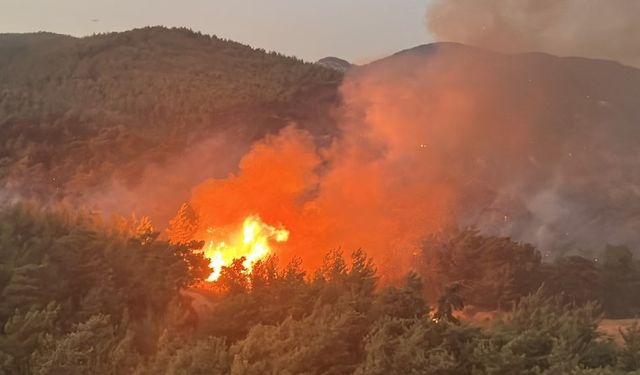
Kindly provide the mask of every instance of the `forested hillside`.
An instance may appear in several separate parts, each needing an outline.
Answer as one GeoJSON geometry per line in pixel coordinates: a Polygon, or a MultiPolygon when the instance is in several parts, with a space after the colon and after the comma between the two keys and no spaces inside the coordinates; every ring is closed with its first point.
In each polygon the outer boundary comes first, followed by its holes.
{"type": "Polygon", "coordinates": [[[46,33],[0,35],[0,184],[6,192],[23,197],[52,199],[77,194],[114,176],[128,184],[135,184],[143,168],[152,163],[161,163],[197,140],[223,131],[230,140],[249,142],[292,121],[301,122],[315,132],[329,132],[328,108],[335,104],[341,73],[292,58],[186,30],[155,27],[124,32],[77,38],[46,33]]]}
{"type": "Polygon", "coordinates": [[[611,62],[531,54],[505,55],[447,43],[419,47],[364,66],[353,66],[346,73],[187,30],[158,27],[80,38],[45,33],[0,35],[0,374],[234,374],[445,374],[493,374],[598,375],[640,373],[640,325],[623,327],[614,338],[597,330],[603,318],[634,318],[640,314],[640,265],[638,254],[638,120],[640,116],[640,71],[611,62]],[[81,208],[89,195],[104,202],[102,211],[81,208]],[[155,210],[177,216],[153,223],[146,215],[155,210]],[[237,255],[249,245],[252,260],[237,255]],[[126,217],[109,214],[116,205],[126,217]]]}

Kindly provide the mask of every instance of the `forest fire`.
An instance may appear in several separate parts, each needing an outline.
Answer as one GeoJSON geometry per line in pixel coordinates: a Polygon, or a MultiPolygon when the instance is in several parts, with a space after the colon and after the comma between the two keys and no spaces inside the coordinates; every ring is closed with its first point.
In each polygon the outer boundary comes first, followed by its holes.
{"type": "Polygon", "coordinates": [[[273,227],[263,222],[260,217],[255,214],[244,219],[240,232],[220,236],[218,231],[212,228],[207,231],[211,236],[204,250],[205,257],[210,260],[210,267],[212,271],[207,280],[214,281],[219,278],[223,267],[231,265],[234,259],[244,258],[244,266],[250,273],[254,264],[258,261],[267,258],[272,252],[270,244],[274,242],[280,243],[288,241],[289,235],[289,231],[283,227],[273,227]]]}

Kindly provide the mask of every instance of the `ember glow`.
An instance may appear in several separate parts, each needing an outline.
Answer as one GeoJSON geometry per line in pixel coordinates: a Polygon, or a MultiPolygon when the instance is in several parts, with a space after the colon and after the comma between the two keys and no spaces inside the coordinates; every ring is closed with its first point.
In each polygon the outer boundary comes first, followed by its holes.
{"type": "Polygon", "coordinates": [[[289,237],[289,231],[283,227],[273,227],[263,222],[260,217],[255,214],[244,219],[242,227],[238,232],[229,234],[220,233],[221,231],[211,227],[208,231],[211,238],[208,242],[204,250],[205,257],[210,260],[210,267],[212,271],[208,278],[208,281],[214,281],[219,278],[223,267],[231,265],[234,259],[244,258],[244,266],[249,273],[257,261],[267,258],[272,252],[271,244],[286,242],[289,237]]]}

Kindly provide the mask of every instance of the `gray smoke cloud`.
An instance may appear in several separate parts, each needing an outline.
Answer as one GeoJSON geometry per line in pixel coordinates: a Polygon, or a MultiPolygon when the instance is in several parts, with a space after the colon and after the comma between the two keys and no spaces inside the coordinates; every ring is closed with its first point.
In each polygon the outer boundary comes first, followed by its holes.
{"type": "Polygon", "coordinates": [[[439,43],[408,50],[358,70],[349,76],[343,88],[346,105],[356,114],[356,125],[347,128],[347,135],[367,140],[350,148],[378,147],[381,160],[389,166],[383,180],[402,181],[403,190],[388,191],[388,197],[398,193],[412,202],[444,201],[442,197],[428,193],[424,186],[442,184],[451,198],[449,208],[461,226],[477,227],[484,233],[509,237],[533,244],[549,256],[569,252],[599,253],[607,244],[626,245],[633,249],[640,249],[640,175],[637,168],[640,152],[637,146],[640,111],[640,70],[610,62],[577,58],[561,58],[540,54],[501,54],[452,43],[439,43]]]}
{"type": "Polygon", "coordinates": [[[107,216],[113,214],[126,217],[135,216],[149,216],[157,230],[163,230],[180,206],[189,197],[192,188],[207,178],[225,176],[236,169],[239,160],[249,148],[250,142],[246,140],[240,140],[222,133],[213,135],[203,136],[202,140],[191,145],[180,153],[173,155],[167,162],[160,164],[153,163],[146,166],[141,173],[138,184],[131,186],[116,178],[112,178],[93,190],[85,192],[72,203],[100,211],[107,216]]]}
{"type": "Polygon", "coordinates": [[[457,42],[504,52],[544,52],[562,56],[575,56],[616,60],[627,65],[640,66],[640,1],[633,0],[437,0],[428,7],[427,16],[427,26],[438,40],[457,42]]]}
{"type": "Polygon", "coordinates": [[[639,158],[637,122],[640,116],[640,70],[610,62],[584,59],[563,59],[541,54],[508,55],[455,44],[445,43],[418,47],[348,72],[340,89],[342,102],[335,116],[341,132],[325,147],[320,147],[305,130],[289,128],[254,145],[242,161],[238,172],[225,178],[212,178],[195,188],[190,201],[200,218],[201,230],[238,222],[249,214],[257,214],[267,222],[281,224],[291,232],[290,240],[280,246],[278,256],[300,255],[307,266],[318,265],[328,248],[363,249],[377,261],[382,275],[400,276],[412,266],[424,237],[455,225],[475,227],[485,234],[505,236],[534,245],[550,257],[568,252],[597,253],[610,243],[640,249],[640,174],[637,169],[639,158]]]}

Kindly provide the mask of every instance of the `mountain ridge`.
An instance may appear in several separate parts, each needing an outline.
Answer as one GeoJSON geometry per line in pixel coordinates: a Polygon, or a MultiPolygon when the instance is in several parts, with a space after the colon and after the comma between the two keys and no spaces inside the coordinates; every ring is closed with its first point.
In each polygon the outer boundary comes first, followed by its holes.
{"type": "Polygon", "coordinates": [[[203,139],[224,132],[230,141],[248,143],[295,121],[313,133],[325,133],[330,130],[328,114],[337,101],[337,88],[343,78],[340,73],[298,59],[183,29],[151,27],[129,31],[78,38],[45,33],[0,35],[0,89],[0,127],[5,141],[0,146],[0,184],[28,198],[43,197],[57,199],[65,192],[80,192],[100,185],[112,177],[134,184],[148,163],[162,163],[203,139]]]}
{"type": "MultiPolygon", "coordinates": [[[[6,192],[16,192],[21,197],[54,200],[80,196],[101,189],[112,180],[131,188],[139,185],[148,165],[164,165],[201,147],[198,142],[221,133],[234,152],[226,151],[231,166],[253,142],[292,123],[311,132],[319,142],[328,142],[338,131],[344,96],[351,83],[368,82],[403,86],[402,95],[418,104],[407,113],[418,113],[426,119],[433,114],[425,112],[438,97],[433,88],[443,83],[469,99],[473,124],[465,138],[474,138],[474,151],[456,150],[457,159],[443,159],[444,163],[476,166],[462,176],[476,179],[464,193],[474,209],[466,213],[467,222],[489,232],[507,235],[545,247],[552,239],[575,249],[579,244],[565,244],[561,233],[582,233],[578,212],[604,227],[607,216],[619,228],[610,227],[611,236],[598,240],[635,244],[632,233],[640,227],[640,219],[633,215],[633,187],[640,182],[627,160],[635,160],[640,114],[640,70],[614,62],[536,53],[504,54],[448,42],[422,45],[349,70],[344,77],[340,72],[274,53],[182,29],[148,28],[79,38],[44,33],[0,35],[0,49],[11,47],[14,55],[0,54],[0,73],[0,184],[6,192]],[[531,137],[518,154],[503,148],[507,135],[518,138],[519,131],[531,137]],[[523,185],[517,189],[501,184],[513,180],[523,185]],[[559,218],[577,223],[568,229],[559,218]],[[569,211],[553,211],[560,206],[569,211]]],[[[455,107],[438,119],[443,125],[469,126],[469,120],[455,118],[461,111],[455,107]]],[[[204,178],[231,172],[206,166],[183,185],[194,185],[204,178]]],[[[176,196],[188,195],[188,188],[174,189],[176,196]]]]}

